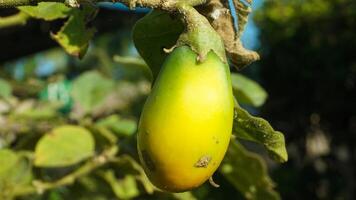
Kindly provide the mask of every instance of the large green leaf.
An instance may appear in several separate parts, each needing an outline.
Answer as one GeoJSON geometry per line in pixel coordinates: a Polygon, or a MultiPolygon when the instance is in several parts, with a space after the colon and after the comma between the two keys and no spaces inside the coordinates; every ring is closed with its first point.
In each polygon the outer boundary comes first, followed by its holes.
{"type": "Polygon", "coordinates": [[[81,58],[84,56],[88,48],[90,39],[93,37],[96,30],[94,27],[89,27],[88,23],[96,14],[96,10],[93,8],[88,6],[84,6],[83,9],[78,9],[74,10],[68,20],[56,34],[52,34],[52,37],[63,47],[65,51],[71,55],[81,58]]]}
{"type": "Polygon", "coordinates": [[[47,20],[48,21],[57,19],[62,18],[66,18],[69,14],[72,9],[71,8],[66,6],[62,3],[50,2],[41,2],[34,6],[22,6],[18,7],[18,9],[34,18],[47,20]]]}
{"type": "Polygon", "coordinates": [[[266,166],[263,160],[256,154],[248,151],[240,144],[236,141],[231,141],[230,145],[223,162],[219,170],[234,187],[241,192],[243,196],[247,199],[256,200],[276,200],[280,199],[279,194],[273,190],[274,184],[268,175],[266,166]]]}
{"type": "Polygon", "coordinates": [[[250,105],[257,107],[263,105],[267,97],[267,93],[259,84],[252,80],[242,75],[235,73],[231,73],[231,78],[234,95],[239,103],[250,105]]]}
{"type": "Polygon", "coordinates": [[[12,93],[12,89],[10,84],[6,81],[2,79],[0,79],[0,98],[7,98],[11,97],[12,93]]]}
{"type": "Polygon", "coordinates": [[[35,149],[35,165],[39,167],[63,167],[71,165],[79,162],[93,155],[94,153],[94,140],[90,132],[83,128],[78,126],[66,125],[56,128],[42,137],[38,142],[35,149]]]}
{"type": "Polygon", "coordinates": [[[174,18],[166,12],[154,10],[148,14],[136,23],[133,30],[133,39],[136,47],[138,51],[142,57],[144,59],[151,69],[154,77],[156,77],[165,59],[168,54],[163,51],[163,48],[169,48],[173,46],[176,42],[179,36],[182,32],[184,28],[183,24],[178,18],[174,18]]]}
{"type": "Polygon", "coordinates": [[[17,190],[21,190],[22,187],[31,183],[32,178],[31,165],[29,161],[24,157],[8,149],[2,149],[0,152],[0,199],[10,199],[17,190]]]}
{"type": "Polygon", "coordinates": [[[90,71],[82,74],[75,80],[73,81],[72,90],[71,94],[72,94],[75,103],[79,104],[80,106],[86,113],[91,111],[97,106],[99,106],[104,103],[104,101],[107,96],[114,88],[114,84],[113,80],[104,77],[96,71],[90,71]]]}
{"type": "Polygon", "coordinates": [[[233,128],[233,132],[238,138],[251,141],[256,142],[263,145],[267,150],[270,156],[275,160],[279,162],[284,162],[288,160],[288,155],[286,150],[285,143],[284,135],[279,131],[275,131],[267,121],[261,118],[250,115],[247,111],[243,109],[236,103],[235,106],[235,112],[236,116],[235,116],[233,128]]]}

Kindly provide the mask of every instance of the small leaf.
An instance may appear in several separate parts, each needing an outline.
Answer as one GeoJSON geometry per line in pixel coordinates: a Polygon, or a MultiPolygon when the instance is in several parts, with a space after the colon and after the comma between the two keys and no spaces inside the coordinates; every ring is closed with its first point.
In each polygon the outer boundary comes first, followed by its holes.
{"type": "Polygon", "coordinates": [[[116,178],[113,170],[108,170],[103,173],[102,172],[102,177],[108,182],[111,187],[117,198],[122,199],[131,199],[139,195],[139,190],[138,190],[135,177],[132,175],[127,175],[122,179],[118,179],[116,178]]]}
{"type": "Polygon", "coordinates": [[[172,197],[173,195],[174,199],[179,200],[197,200],[196,196],[195,198],[194,195],[190,192],[184,192],[182,193],[172,193],[172,197]]]}
{"type": "Polygon", "coordinates": [[[81,106],[84,110],[87,113],[91,111],[96,107],[101,105],[104,101],[107,96],[114,88],[114,84],[113,80],[104,77],[96,71],[90,71],[82,74],[77,79],[73,81],[72,90],[71,94],[75,102],[81,106]]]}
{"type": "Polygon", "coordinates": [[[174,18],[166,12],[161,11],[157,10],[153,10],[148,14],[137,22],[134,27],[133,32],[133,39],[136,47],[138,51],[142,57],[151,69],[154,79],[157,75],[165,59],[168,54],[163,51],[163,48],[171,48],[176,42],[184,27],[182,23],[178,18],[174,18]]]}
{"type": "Polygon", "coordinates": [[[280,199],[279,194],[273,190],[274,184],[268,175],[266,166],[263,160],[256,154],[248,151],[240,144],[236,141],[231,141],[230,145],[223,162],[219,170],[234,187],[241,192],[243,196],[247,199],[256,200],[260,199],[267,200],[276,200],[280,199]]]}
{"type": "Polygon", "coordinates": [[[252,80],[242,75],[235,73],[231,73],[231,78],[234,95],[238,102],[244,104],[251,105],[257,107],[263,105],[267,97],[267,93],[266,92],[259,84],[252,80]]]}
{"type": "Polygon", "coordinates": [[[124,119],[120,118],[121,117],[117,115],[113,115],[99,121],[97,124],[99,126],[103,126],[110,129],[110,130],[119,135],[125,136],[129,136],[134,134],[135,133],[137,129],[137,125],[136,121],[128,119],[124,119]]]}
{"type": "Polygon", "coordinates": [[[10,84],[5,80],[0,78],[0,98],[6,98],[4,99],[11,97],[12,95],[12,89],[10,84]]]}
{"type": "Polygon", "coordinates": [[[93,155],[94,151],[94,141],[92,136],[90,132],[83,128],[78,126],[66,125],[56,128],[42,137],[38,142],[35,149],[35,165],[39,167],[63,167],[75,164],[93,155]]]}
{"type": "Polygon", "coordinates": [[[22,6],[18,7],[18,9],[34,18],[41,19],[43,19],[49,21],[61,18],[66,18],[72,9],[66,6],[62,3],[50,2],[41,2],[34,6],[22,6]]]}
{"type": "Polygon", "coordinates": [[[243,109],[236,103],[235,109],[236,115],[235,120],[234,118],[233,132],[238,138],[255,142],[263,145],[267,150],[270,156],[275,160],[279,162],[286,162],[288,159],[288,155],[286,150],[285,143],[284,135],[279,131],[275,131],[267,121],[261,118],[252,116],[246,111],[243,109]]]}
{"type": "Polygon", "coordinates": [[[7,149],[1,149],[0,152],[0,199],[7,199],[7,198],[11,199],[11,197],[16,191],[21,189],[22,187],[31,183],[32,177],[31,165],[29,161],[24,157],[18,154],[11,150],[7,149]]]}
{"type": "Polygon", "coordinates": [[[148,179],[143,169],[140,164],[136,162],[133,158],[128,155],[121,155],[117,160],[116,164],[119,166],[120,170],[121,171],[126,174],[131,174],[135,175],[136,179],[138,179],[143,186],[145,190],[148,194],[153,194],[153,193],[156,189],[148,179]]]}
{"type": "Polygon", "coordinates": [[[0,149],[0,178],[7,175],[7,173],[16,163],[18,159],[18,156],[12,151],[8,149],[0,149]]]}
{"type": "Polygon", "coordinates": [[[74,10],[66,23],[62,27],[58,33],[52,34],[52,38],[58,42],[64,49],[67,53],[76,57],[82,58],[85,54],[88,48],[90,39],[93,37],[96,30],[94,27],[88,27],[88,23],[96,14],[96,10],[88,6],[84,6],[84,8],[80,10],[78,9],[74,10]]]}

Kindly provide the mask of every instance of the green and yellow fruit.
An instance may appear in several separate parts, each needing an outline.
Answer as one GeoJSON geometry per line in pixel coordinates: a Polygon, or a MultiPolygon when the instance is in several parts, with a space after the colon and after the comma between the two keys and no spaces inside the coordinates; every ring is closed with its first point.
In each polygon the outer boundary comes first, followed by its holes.
{"type": "Polygon", "coordinates": [[[140,119],[138,137],[138,147],[139,155],[145,171],[152,183],[160,189],[172,192],[181,192],[198,187],[213,175],[223,158],[228,146],[231,134],[233,119],[233,96],[228,65],[222,62],[218,56],[211,51],[203,62],[197,62],[197,54],[188,47],[183,46],[175,49],[167,58],[156,80],[151,93],[144,106],[140,119]]]}

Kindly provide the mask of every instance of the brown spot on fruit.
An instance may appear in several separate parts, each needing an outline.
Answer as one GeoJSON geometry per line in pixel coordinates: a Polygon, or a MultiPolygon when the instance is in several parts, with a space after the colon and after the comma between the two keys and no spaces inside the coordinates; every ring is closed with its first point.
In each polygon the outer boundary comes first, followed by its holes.
{"type": "Polygon", "coordinates": [[[210,162],[211,160],[211,156],[207,155],[202,156],[197,162],[196,162],[194,166],[198,168],[206,168],[210,162]]]}

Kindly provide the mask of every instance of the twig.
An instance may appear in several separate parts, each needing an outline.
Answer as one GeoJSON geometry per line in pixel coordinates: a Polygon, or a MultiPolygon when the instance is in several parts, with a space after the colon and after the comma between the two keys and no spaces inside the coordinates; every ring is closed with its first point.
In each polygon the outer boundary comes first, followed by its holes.
{"type": "Polygon", "coordinates": [[[73,172],[56,181],[52,182],[47,182],[39,181],[35,180],[31,186],[26,187],[22,187],[18,190],[14,192],[14,196],[21,196],[31,194],[36,192],[40,194],[48,190],[59,187],[73,184],[77,179],[86,175],[97,168],[111,161],[115,156],[118,151],[118,149],[116,145],[114,145],[109,148],[105,150],[99,155],[90,160],[79,168],[73,172]]]}
{"type": "MultiPolygon", "coordinates": [[[[104,2],[119,2],[124,4],[130,8],[131,9],[135,8],[136,7],[142,7],[157,8],[168,11],[176,11],[178,6],[183,3],[179,1],[165,0],[115,0],[111,1],[107,0],[75,0],[73,4],[73,0],[0,0],[0,8],[10,8],[20,6],[32,5],[36,5],[41,2],[54,2],[63,3],[71,7],[76,7],[79,5],[91,4],[95,3],[104,2]]],[[[207,1],[205,0],[191,0],[187,1],[182,2],[187,5],[195,6],[198,5],[203,4],[207,1]]]]}

